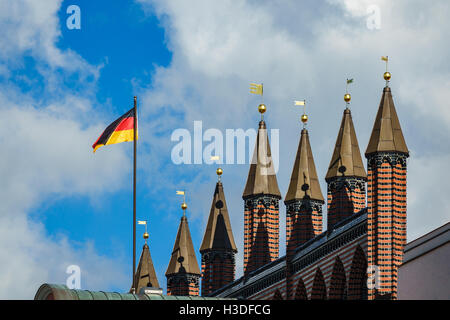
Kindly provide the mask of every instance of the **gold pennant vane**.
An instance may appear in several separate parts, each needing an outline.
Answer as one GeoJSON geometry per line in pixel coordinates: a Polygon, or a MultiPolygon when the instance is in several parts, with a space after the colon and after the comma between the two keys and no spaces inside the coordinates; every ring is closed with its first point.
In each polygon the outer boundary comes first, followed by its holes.
{"type": "Polygon", "coordinates": [[[250,86],[250,93],[256,94],[263,95],[263,84],[261,84],[251,83],[250,86]]]}

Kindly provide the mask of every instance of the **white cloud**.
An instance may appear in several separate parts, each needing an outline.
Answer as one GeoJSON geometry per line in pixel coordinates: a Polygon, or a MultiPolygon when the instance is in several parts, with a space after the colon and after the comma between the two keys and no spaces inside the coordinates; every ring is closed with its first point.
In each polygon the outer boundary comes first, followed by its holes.
{"type": "Polygon", "coordinates": [[[49,234],[44,225],[31,218],[31,210],[54,200],[75,195],[85,197],[92,202],[107,190],[113,192],[121,188],[123,179],[130,170],[131,164],[123,148],[113,148],[107,154],[100,152],[94,155],[90,147],[94,138],[100,134],[106,123],[85,125],[87,115],[92,119],[98,113],[91,102],[99,67],[90,65],[77,54],[69,50],[62,51],[55,46],[60,36],[59,22],[57,14],[62,1],[2,1],[0,3],[0,26],[2,33],[0,40],[0,72],[3,77],[11,77],[17,68],[21,69],[25,55],[33,59],[36,71],[42,76],[43,88],[38,97],[23,92],[11,82],[3,81],[0,86],[0,143],[2,150],[0,161],[0,174],[3,186],[0,198],[0,299],[32,299],[39,285],[46,282],[64,284],[69,275],[65,273],[68,265],[75,264],[81,266],[81,284],[84,289],[99,290],[114,287],[126,288],[129,284],[124,275],[123,257],[119,253],[111,258],[99,255],[92,241],[77,243],[63,235],[49,234]],[[75,90],[66,90],[63,79],[65,74],[78,76],[80,80],[90,76],[93,81],[87,83],[84,91],[80,93],[75,90]]]}

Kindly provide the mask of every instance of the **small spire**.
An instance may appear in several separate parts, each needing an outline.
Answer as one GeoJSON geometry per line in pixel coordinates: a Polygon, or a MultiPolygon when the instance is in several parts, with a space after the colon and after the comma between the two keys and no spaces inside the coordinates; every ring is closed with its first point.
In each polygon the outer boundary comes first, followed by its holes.
{"type": "Polygon", "coordinates": [[[285,203],[295,200],[300,200],[308,196],[310,199],[319,201],[323,203],[324,201],[319,182],[312,152],[309,139],[308,130],[303,128],[301,132],[301,135],[295,160],[287,193],[285,199],[285,203]]]}
{"type": "MultiPolygon", "coordinates": [[[[207,225],[202,243],[200,248],[200,252],[211,249],[228,249],[237,252],[237,248],[235,244],[226,202],[223,186],[219,178],[214,192],[213,199],[207,225]]],[[[221,168],[217,168],[217,173],[219,177],[223,172],[221,168]]]]}
{"type": "Polygon", "coordinates": [[[145,243],[143,247],[141,255],[136,272],[135,277],[135,281],[137,289],[135,292],[139,292],[141,288],[146,287],[154,287],[159,288],[159,285],[154,268],[148,244],[147,245],[147,240],[149,237],[147,230],[147,220],[142,220],[138,221],[138,225],[145,225],[145,232],[142,237],[145,239],[145,243]]]}
{"type": "Polygon", "coordinates": [[[265,120],[261,120],[259,124],[254,151],[248,174],[247,180],[243,194],[243,199],[256,195],[263,194],[268,195],[272,195],[282,198],[279,190],[275,171],[270,148],[265,120]]]}
{"type": "Polygon", "coordinates": [[[367,177],[362,160],[358,142],[353,123],[350,109],[346,108],[344,111],[338,135],[336,141],[334,150],[328,169],[325,179],[327,181],[332,178],[346,176],[366,178],[367,177]]]}
{"type": "Polygon", "coordinates": [[[184,272],[192,274],[200,275],[200,270],[198,265],[192,240],[187,219],[184,215],[181,219],[178,230],[174,246],[172,252],[170,261],[168,267],[166,271],[166,276],[171,274],[175,274],[179,272],[184,272]]]}

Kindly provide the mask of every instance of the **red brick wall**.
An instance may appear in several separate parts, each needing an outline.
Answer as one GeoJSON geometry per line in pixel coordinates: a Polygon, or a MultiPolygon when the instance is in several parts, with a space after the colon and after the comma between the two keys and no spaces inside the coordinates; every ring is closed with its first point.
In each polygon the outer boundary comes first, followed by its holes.
{"type": "Polygon", "coordinates": [[[366,204],[365,181],[362,179],[349,177],[341,178],[334,179],[328,182],[327,199],[327,229],[331,230],[334,225],[340,221],[365,208],[366,204]]]}
{"type": "Polygon", "coordinates": [[[369,299],[374,299],[382,297],[390,297],[395,300],[397,296],[397,271],[402,261],[404,244],[406,244],[406,156],[398,154],[378,154],[369,158],[368,163],[368,241],[369,245],[368,256],[368,263],[370,267],[375,266],[379,271],[380,288],[369,290],[369,299]]]}
{"type": "Polygon", "coordinates": [[[245,274],[258,268],[272,261],[276,260],[279,256],[279,219],[278,198],[268,196],[262,197],[262,196],[246,200],[244,212],[244,272],[245,274]]]}
{"type": "Polygon", "coordinates": [[[184,296],[199,296],[199,275],[183,275],[177,274],[175,275],[171,275],[167,277],[168,282],[167,283],[167,295],[184,296]]]}
{"type": "Polygon", "coordinates": [[[213,292],[229,283],[234,282],[235,272],[235,264],[234,253],[230,251],[229,252],[217,251],[211,251],[202,253],[202,296],[205,296],[213,292]]]}
{"type": "Polygon", "coordinates": [[[322,219],[321,204],[310,200],[300,200],[295,203],[287,205],[286,230],[286,245],[287,255],[290,256],[295,250],[298,247],[304,243],[322,233],[322,219]],[[305,202],[305,206],[301,204],[305,202]]]}

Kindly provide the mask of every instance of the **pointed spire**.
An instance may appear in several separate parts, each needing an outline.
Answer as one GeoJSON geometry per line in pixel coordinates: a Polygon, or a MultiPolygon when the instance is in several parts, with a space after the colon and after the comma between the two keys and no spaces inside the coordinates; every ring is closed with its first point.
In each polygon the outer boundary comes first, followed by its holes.
{"type": "Polygon", "coordinates": [[[365,153],[366,157],[373,153],[380,152],[399,152],[408,155],[410,154],[406,145],[395,108],[390,87],[386,86],[383,91],[383,92],[371,135],[368,146],[365,153]]]}
{"type": "Polygon", "coordinates": [[[226,203],[222,182],[218,181],[216,186],[210,211],[210,213],[206,229],[200,250],[200,252],[210,249],[228,249],[237,252],[237,248],[235,244],[226,203]]]}
{"type": "Polygon", "coordinates": [[[299,200],[303,199],[307,195],[310,199],[324,202],[324,200],[318,179],[308,135],[308,130],[304,128],[301,132],[301,136],[292,173],[288,191],[286,195],[285,202],[298,199],[299,200]]]}
{"type": "Polygon", "coordinates": [[[143,247],[141,255],[135,276],[135,281],[137,289],[136,292],[139,293],[140,289],[144,287],[152,287],[159,288],[159,283],[157,278],[152,260],[150,253],[149,247],[146,242],[143,247]]]}
{"type": "Polygon", "coordinates": [[[281,197],[274,168],[273,159],[272,161],[270,146],[265,122],[262,119],[259,123],[259,127],[252,160],[249,171],[245,189],[244,188],[243,198],[245,199],[250,196],[259,194],[272,195],[281,197]]]}
{"type": "Polygon", "coordinates": [[[327,182],[330,178],[343,176],[367,178],[366,172],[364,168],[358,143],[353,123],[350,109],[346,108],[344,111],[339,131],[334,150],[325,179],[327,182]]]}
{"type": "Polygon", "coordinates": [[[177,234],[176,240],[174,245],[171,258],[168,267],[166,271],[166,276],[171,274],[175,274],[179,272],[183,272],[192,274],[196,274],[200,275],[200,272],[194,249],[193,244],[190,233],[187,219],[184,214],[181,219],[177,234]]]}

